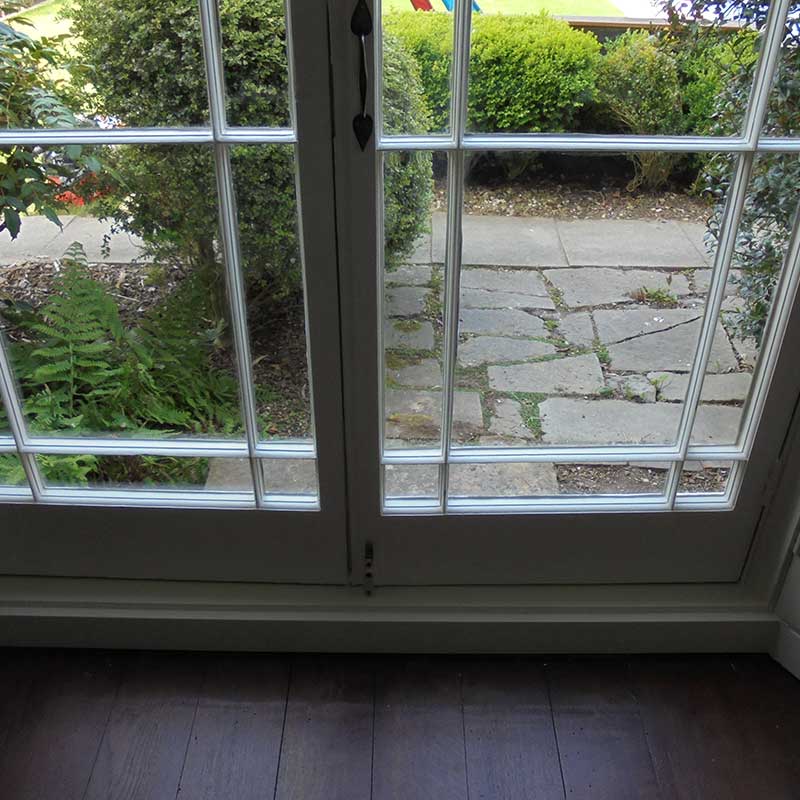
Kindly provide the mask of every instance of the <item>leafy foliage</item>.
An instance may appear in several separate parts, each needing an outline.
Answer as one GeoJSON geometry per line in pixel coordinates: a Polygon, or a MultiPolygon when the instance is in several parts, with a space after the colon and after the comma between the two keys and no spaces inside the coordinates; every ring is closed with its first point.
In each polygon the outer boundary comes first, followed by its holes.
{"type": "MultiPolygon", "coordinates": [[[[198,125],[207,123],[207,99],[197,4],[192,0],[103,0],[74,0],[71,11],[83,61],[97,65],[92,75],[99,110],[130,125],[198,125]]],[[[175,259],[204,273],[207,287],[220,275],[216,225],[216,189],[211,148],[202,146],[182,147],[118,147],[108,157],[120,179],[119,191],[106,197],[106,212],[124,229],[143,237],[157,261],[175,259]]],[[[274,303],[297,293],[301,287],[293,148],[277,146],[239,146],[232,148],[232,163],[236,186],[243,262],[253,302],[274,303]]],[[[282,0],[222,0],[220,8],[229,120],[238,125],[283,126],[289,122],[284,7],[282,0]]],[[[414,76],[397,71],[387,84],[388,105],[400,118],[424,112],[414,100],[414,76]]],[[[407,249],[421,231],[424,217],[408,215],[397,229],[387,230],[388,240],[400,250],[407,249]]],[[[398,190],[389,176],[386,189],[390,198],[400,191],[409,202],[409,183],[405,175],[398,190]]],[[[429,189],[418,172],[414,181],[422,197],[429,189]]],[[[218,282],[218,314],[222,314],[221,286],[218,282]]],[[[414,196],[411,212],[419,205],[414,196]]]]}
{"type": "MultiPolygon", "coordinates": [[[[41,432],[101,433],[128,432],[151,438],[176,432],[205,434],[234,433],[240,431],[237,384],[233,376],[213,363],[219,344],[220,329],[210,328],[206,310],[208,293],[195,276],[189,276],[168,299],[146,314],[137,327],[124,327],[115,303],[103,285],[91,278],[82,245],[73,243],[58,264],[60,270],[48,301],[37,311],[12,306],[3,310],[9,324],[18,332],[11,353],[24,398],[24,408],[30,427],[41,432]]],[[[198,471],[208,467],[193,459],[169,460],[127,459],[42,457],[41,466],[49,481],[83,484],[90,477],[130,481],[136,476],[197,482],[198,471]]]]}
{"type": "MultiPolygon", "coordinates": [[[[70,61],[61,50],[59,37],[36,39],[0,20],[0,128],[73,128],[83,124],[72,111],[74,100],[69,83],[56,76],[56,70],[65,70],[79,82],[80,66],[70,61]]],[[[84,148],[78,146],[66,147],[63,156],[57,156],[35,146],[0,146],[0,233],[6,230],[13,240],[18,235],[24,214],[30,213],[43,215],[58,225],[58,195],[91,172],[99,168],[98,160],[84,148]]],[[[10,0],[0,0],[0,15],[18,11],[22,5],[10,0]]],[[[24,17],[15,17],[17,26],[27,24],[24,17]]]]}
{"type": "MultiPolygon", "coordinates": [[[[797,213],[797,187],[800,183],[800,160],[794,155],[762,154],[755,160],[737,236],[732,266],[741,270],[737,279],[744,306],[741,311],[727,316],[739,335],[760,341],[767,322],[775,288],[787,250],[792,227],[797,213]]],[[[800,4],[794,3],[792,7],[782,43],[777,77],[769,100],[764,129],[766,136],[797,136],[800,116],[800,4]]],[[[700,27],[703,16],[710,17],[717,26],[733,20],[741,20],[760,33],[766,23],[770,3],[747,0],[725,3],[694,0],[685,3],[669,5],[670,13],[679,17],[689,26],[700,27]]],[[[752,58],[744,58],[737,61],[718,97],[710,133],[716,135],[725,134],[738,127],[742,108],[747,105],[756,65],[752,58]]],[[[718,239],[725,200],[730,184],[730,159],[717,155],[707,162],[702,177],[703,188],[714,198],[716,205],[709,229],[712,240],[718,239]]]]}
{"type": "MultiPolygon", "coordinates": [[[[542,15],[489,15],[474,17],[471,46],[468,123],[471,130],[513,132],[563,131],[573,129],[577,111],[593,94],[595,69],[601,47],[593,35],[572,29],[566,22],[542,15]]],[[[453,38],[452,19],[449,15],[414,12],[403,12],[384,16],[384,26],[399,38],[412,54],[419,68],[424,91],[432,114],[432,131],[448,131],[453,38]]]]}
{"type": "MultiPolygon", "coordinates": [[[[676,62],[668,52],[658,46],[657,39],[642,31],[629,31],[607,44],[605,56],[600,63],[597,84],[597,103],[631,134],[678,134],[684,131],[681,90],[676,62]]],[[[630,155],[635,167],[635,176],[629,188],[633,189],[641,185],[647,188],[657,188],[665,183],[673,168],[675,156],[669,153],[637,152],[630,155]]]]}

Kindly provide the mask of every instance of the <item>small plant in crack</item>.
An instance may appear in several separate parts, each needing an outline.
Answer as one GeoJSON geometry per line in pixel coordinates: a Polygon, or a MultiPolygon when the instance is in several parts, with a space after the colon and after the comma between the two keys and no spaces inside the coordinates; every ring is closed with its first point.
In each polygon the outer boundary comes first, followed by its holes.
{"type": "Polygon", "coordinates": [[[510,395],[512,399],[516,400],[520,405],[520,415],[525,425],[531,432],[535,440],[540,441],[542,437],[542,426],[540,412],[540,403],[546,399],[546,395],[538,393],[525,393],[517,392],[510,395]]]}
{"type": "Polygon", "coordinates": [[[678,297],[666,289],[643,287],[633,292],[629,295],[637,302],[660,308],[673,308],[678,306],[678,297]]]}
{"type": "Polygon", "coordinates": [[[396,320],[394,323],[394,327],[398,330],[406,333],[419,331],[422,327],[422,323],[420,321],[412,319],[406,319],[404,320],[396,320]]]}
{"type": "Polygon", "coordinates": [[[596,340],[595,342],[594,351],[598,359],[603,365],[608,366],[611,364],[611,359],[610,354],[606,345],[596,340]]]}

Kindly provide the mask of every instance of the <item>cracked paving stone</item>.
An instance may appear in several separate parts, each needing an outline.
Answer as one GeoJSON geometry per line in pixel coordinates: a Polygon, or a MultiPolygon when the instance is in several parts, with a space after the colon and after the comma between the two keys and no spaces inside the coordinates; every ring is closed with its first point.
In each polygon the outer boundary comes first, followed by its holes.
{"type": "Polygon", "coordinates": [[[593,345],[594,341],[594,331],[591,316],[588,312],[577,312],[573,313],[565,314],[558,324],[559,329],[566,340],[572,345],[589,347],[593,345]]]}
{"type": "Polygon", "coordinates": [[[542,320],[523,311],[516,309],[462,309],[460,316],[460,333],[489,334],[512,336],[538,336],[545,337],[547,333],[545,326],[542,320]]]}
{"type": "Polygon", "coordinates": [[[385,314],[390,317],[407,317],[422,314],[425,308],[425,301],[427,293],[427,289],[419,287],[407,286],[386,289],[385,314]]]}
{"type": "Polygon", "coordinates": [[[494,414],[489,425],[489,433],[496,436],[530,441],[535,438],[532,431],[526,425],[521,414],[521,403],[509,398],[498,398],[495,402],[494,414]]]}
{"type": "Polygon", "coordinates": [[[552,464],[527,462],[522,463],[467,464],[457,463],[450,466],[449,488],[451,497],[533,497],[558,495],[558,486],[555,469],[552,464]]]}
{"type": "MultiPolygon", "coordinates": [[[[683,403],[639,403],[622,400],[587,400],[568,398],[552,398],[540,403],[539,408],[544,442],[550,444],[573,445],[638,444],[670,444],[675,441],[683,403]]],[[[698,409],[692,440],[700,444],[728,444],[736,439],[741,409],[727,406],[701,405],[698,409]]]]}
{"type": "Polygon", "coordinates": [[[603,375],[597,355],[591,354],[555,359],[534,363],[504,366],[491,366],[488,370],[490,387],[498,391],[552,394],[598,394],[604,387],[603,375]]]}
{"type": "Polygon", "coordinates": [[[549,310],[555,310],[555,305],[549,297],[545,297],[508,292],[467,288],[461,291],[461,308],[527,308],[549,310]]]}
{"type": "Polygon", "coordinates": [[[426,321],[409,327],[399,320],[386,320],[384,326],[384,345],[387,349],[400,348],[406,348],[416,350],[431,350],[434,345],[434,336],[432,324],[426,321]]]}
{"type": "Polygon", "coordinates": [[[416,364],[412,364],[396,369],[387,370],[387,375],[389,379],[402,386],[416,388],[442,388],[442,372],[439,362],[434,359],[425,359],[416,364]]]}
{"type": "MultiPolygon", "coordinates": [[[[386,416],[385,435],[390,438],[414,441],[439,438],[442,413],[442,393],[435,391],[421,391],[393,389],[385,391],[385,412],[386,416]]],[[[461,436],[475,435],[483,432],[483,417],[479,392],[455,391],[453,397],[453,432],[461,436]]]]}
{"type": "Polygon", "coordinates": [[[542,278],[537,272],[524,269],[511,270],[507,269],[468,269],[462,269],[460,284],[462,289],[471,289],[514,293],[549,298],[547,288],[542,278]]]}
{"type": "Polygon", "coordinates": [[[600,341],[606,344],[611,344],[664,330],[698,319],[702,316],[702,310],[684,309],[654,309],[647,306],[636,306],[623,309],[600,309],[594,312],[595,322],[600,341]]]}
{"type": "Polygon", "coordinates": [[[642,288],[670,291],[669,274],[652,270],[620,269],[594,267],[545,270],[544,275],[560,291],[566,305],[573,308],[632,302],[632,295],[642,288]]]}
{"type": "Polygon", "coordinates": [[[551,344],[534,340],[518,339],[502,337],[482,336],[477,336],[459,344],[458,349],[458,362],[461,366],[470,367],[478,366],[487,363],[519,362],[556,353],[556,348],[551,344]]]}
{"type": "Polygon", "coordinates": [[[620,392],[628,399],[649,403],[656,402],[657,396],[656,386],[646,377],[642,375],[607,375],[606,377],[609,387],[620,392]]]}
{"type": "MultiPolygon", "coordinates": [[[[690,371],[695,355],[702,320],[698,319],[666,330],[636,337],[608,347],[611,364],[611,368],[616,371],[645,373],[655,371],[690,371]]],[[[730,342],[721,324],[717,324],[707,371],[716,373],[732,371],[738,369],[738,363],[730,342]]]]}
{"type": "MultiPolygon", "coordinates": [[[[744,402],[747,397],[752,379],[752,373],[726,373],[724,374],[706,374],[701,394],[701,402],[744,402]]],[[[684,401],[688,387],[689,375],[670,372],[652,372],[646,377],[658,387],[658,396],[660,400],[669,401],[684,401]]]]}

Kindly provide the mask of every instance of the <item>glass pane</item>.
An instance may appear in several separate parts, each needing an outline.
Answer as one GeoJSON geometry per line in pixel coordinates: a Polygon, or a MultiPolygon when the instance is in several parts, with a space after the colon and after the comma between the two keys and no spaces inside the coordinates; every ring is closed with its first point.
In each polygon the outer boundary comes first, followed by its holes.
{"type": "Polygon", "coordinates": [[[684,463],[679,483],[678,494],[683,495],[706,494],[723,494],[726,489],[728,480],[731,474],[733,466],[732,462],[694,462],[690,461],[684,463]]]}
{"type": "MultiPolygon", "coordinates": [[[[736,444],[754,372],[759,363],[762,341],[774,302],[777,283],[781,275],[798,206],[797,186],[800,182],[800,158],[794,154],[761,154],[755,159],[752,176],[747,192],[718,327],[723,329],[735,355],[735,362],[719,362],[713,352],[706,372],[701,398],[702,408],[726,421],[713,440],[713,444],[736,444]]],[[[711,159],[703,176],[713,190],[726,180],[718,171],[718,163],[711,159]]],[[[709,228],[713,238],[718,235],[718,221],[723,210],[718,203],[713,211],[709,228]]],[[[692,435],[692,443],[706,442],[699,418],[692,435]]],[[[711,272],[703,270],[695,273],[694,282],[708,285],[711,272]]],[[[669,384],[679,387],[685,379],[681,376],[668,376],[669,384]]]]}
{"type": "Polygon", "coordinates": [[[169,4],[123,0],[78,0],[68,4],[58,0],[27,9],[11,20],[11,28],[0,29],[0,45],[14,56],[10,67],[12,92],[6,99],[10,113],[10,127],[31,128],[194,126],[208,124],[208,103],[199,14],[196,3],[169,4]]]}
{"type": "Polygon", "coordinates": [[[384,469],[384,494],[386,503],[389,504],[393,501],[409,500],[428,501],[433,504],[438,502],[439,492],[439,465],[386,465],[384,469]]]}
{"type": "MultiPolygon", "coordinates": [[[[477,153],[468,167],[462,228],[462,256],[458,358],[459,377],[469,379],[461,385],[478,393],[485,426],[469,438],[454,436],[454,442],[487,445],[581,445],[670,444],[676,441],[687,377],[696,352],[713,254],[706,244],[711,203],[693,189],[697,172],[660,191],[624,188],[634,154],[600,155],[540,154],[535,168],[526,163],[530,153],[477,153]],[[516,159],[522,172],[510,178],[507,167],[516,159]]],[[[737,368],[737,357],[722,325],[718,325],[712,353],[713,368],[721,372],[737,368]]],[[[731,410],[704,409],[698,419],[713,442],[731,410]]],[[[434,225],[432,250],[442,246],[434,225]]]]}
{"type": "Polygon", "coordinates": [[[227,117],[229,125],[256,127],[289,127],[291,123],[289,107],[289,78],[286,37],[285,3],[281,0],[249,0],[249,2],[219,2],[218,6],[222,37],[222,55],[224,67],[227,101],[227,117]]]}
{"type": "Polygon", "coordinates": [[[304,495],[316,497],[319,491],[316,460],[311,459],[262,459],[261,463],[266,495],[304,495]]]}
{"type": "Polygon", "coordinates": [[[60,487],[115,490],[187,490],[199,492],[203,490],[252,492],[252,480],[249,472],[237,469],[230,470],[228,462],[240,459],[143,456],[50,455],[38,454],[36,459],[46,486],[53,488],[60,487]]]}
{"type": "Polygon", "coordinates": [[[160,437],[243,437],[235,356],[230,330],[224,274],[217,230],[216,191],[211,150],[205,146],[123,146],[25,150],[48,184],[62,177],[62,183],[21,217],[19,235],[12,241],[6,229],[0,236],[0,292],[4,299],[1,313],[29,427],[34,434],[160,437]]]}
{"type": "MultiPolygon", "coordinates": [[[[659,23],[630,19],[628,27],[598,26],[591,18],[562,20],[545,13],[513,13],[517,8],[489,2],[472,15],[471,46],[469,69],[468,131],[483,133],[521,133],[552,132],[657,135],[733,135],[740,131],[758,49],[756,32],[740,25],[741,3],[716,4],[725,10],[718,24],[703,24],[689,18],[688,4],[680,4],[670,25],[656,2],[638,16],[663,18],[659,23]],[[734,74],[745,91],[732,92],[729,85],[734,74]]],[[[626,16],[612,1],[596,0],[584,14],[622,18],[626,16]]],[[[424,75],[429,67],[427,39],[419,36],[413,46],[424,75]]],[[[651,161],[650,169],[636,174],[639,180],[649,181],[658,165],[651,161]]],[[[572,5],[568,13],[579,14],[572,5]]]]}
{"type": "Polygon", "coordinates": [[[603,495],[652,495],[663,494],[668,466],[630,465],[523,463],[499,463],[495,464],[450,464],[449,497],[498,498],[553,497],[603,495]]]}
{"type": "Polygon", "coordinates": [[[441,439],[443,364],[442,338],[444,319],[443,301],[445,270],[445,246],[442,232],[446,227],[447,163],[443,155],[424,152],[392,152],[384,154],[384,290],[383,317],[385,433],[385,447],[392,449],[423,446],[439,448],[441,439]],[[434,174],[436,191],[432,191],[434,174]]]}
{"type": "MultiPolygon", "coordinates": [[[[789,5],[790,10],[782,45],[767,114],[762,134],[767,136],[790,137],[800,137],[800,117],[797,112],[800,90],[798,86],[798,49],[800,45],[800,27],[798,23],[798,14],[800,10],[800,4],[794,2],[789,5]]],[[[766,20],[762,17],[758,17],[754,24],[763,30],[766,20]]],[[[753,10],[763,12],[763,6],[754,3],[753,10]]]]}
{"type": "Polygon", "coordinates": [[[387,135],[441,133],[449,133],[453,40],[454,34],[453,15],[442,8],[442,13],[414,11],[408,0],[382,0],[382,85],[383,133],[387,135]]]}
{"type": "Polygon", "coordinates": [[[19,456],[12,453],[0,453],[0,487],[27,488],[28,484],[19,456]]]}
{"type": "Polygon", "coordinates": [[[310,440],[313,435],[303,272],[295,181],[295,153],[292,145],[233,146],[231,156],[237,200],[240,247],[247,294],[247,309],[259,428],[262,439],[310,440]]]}

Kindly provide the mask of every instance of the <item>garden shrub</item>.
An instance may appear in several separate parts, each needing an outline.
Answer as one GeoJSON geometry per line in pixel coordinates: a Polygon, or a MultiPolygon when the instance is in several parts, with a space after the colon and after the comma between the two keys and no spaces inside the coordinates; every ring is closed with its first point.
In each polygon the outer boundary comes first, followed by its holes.
{"type": "MultiPolygon", "coordinates": [[[[767,323],[776,284],[781,272],[798,206],[797,188],[800,184],[800,161],[795,154],[763,153],[755,158],[737,237],[732,266],[741,270],[736,279],[743,304],[741,311],[727,314],[727,319],[739,336],[760,342],[767,323]]],[[[770,136],[797,136],[800,132],[800,23],[797,16],[800,5],[794,2],[782,44],[777,76],[771,94],[763,133],[770,136]]],[[[756,65],[751,57],[737,60],[718,98],[710,135],[722,135],[738,124],[741,110],[747,105],[756,65]]],[[[743,21],[754,31],[764,30],[770,3],[747,0],[726,4],[705,0],[694,0],[684,12],[687,25],[704,13],[718,25],[736,19],[743,21]]],[[[706,190],[716,201],[709,227],[711,241],[718,239],[731,173],[729,158],[718,155],[708,160],[701,179],[706,190]]]]}
{"type": "MultiPolygon", "coordinates": [[[[96,110],[133,126],[162,125],[187,126],[207,124],[207,99],[197,6],[195,0],[75,0],[71,9],[77,46],[84,61],[95,66],[91,81],[96,91],[96,110]]],[[[215,191],[212,152],[208,147],[128,146],[113,148],[108,156],[119,182],[118,195],[106,198],[106,209],[122,228],[142,237],[156,259],[177,259],[206,274],[206,283],[211,286],[218,275],[215,191]]],[[[231,159],[236,183],[243,264],[252,298],[273,303],[298,292],[301,286],[297,239],[293,154],[291,146],[233,146],[231,159]]],[[[222,0],[220,7],[229,118],[238,125],[283,126],[288,120],[284,10],[283,0],[222,0]]],[[[391,104],[401,117],[421,110],[405,97],[414,91],[413,75],[397,71],[386,85],[391,104]]],[[[398,251],[408,250],[424,227],[425,216],[405,216],[399,229],[388,232],[398,251]]],[[[410,189],[405,181],[400,189],[406,203],[419,204],[413,186],[424,198],[429,189],[421,172],[410,189]]],[[[390,177],[385,191],[392,197],[396,189],[390,177]]]]}
{"type": "MultiPolygon", "coordinates": [[[[12,27],[0,18],[0,128],[74,128],[82,124],[73,111],[75,98],[72,87],[63,77],[65,73],[74,76],[80,85],[80,66],[68,60],[60,49],[58,37],[33,38],[24,31],[12,27]]],[[[0,233],[7,232],[13,240],[18,235],[24,216],[28,214],[42,215],[59,225],[58,212],[63,204],[59,202],[59,195],[100,166],[94,157],[87,155],[86,148],[74,145],[65,149],[64,157],[56,157],[33,146],[3,145],[0,149],[0,233]]],[[[22,7],[16,0],[0,0],[0,16],[17,11],[22,7]]],[[[25,18],[17,17],[15,25],[25,27],[25,18]]]]}
{"type": "MultiPolygon", "coordinates": [[[[543,13],[536,15],[482,15],[473,17],[472,28],[468,120],[469,130],[484,132],[561,132],[573,129],[577,111],[591,97],[600,45],[592,34],[579,31],[543,13]]],[[[450,80],[452,57],[452,18],[448,15],[410,11],[385,15],[385,29],[398,36],[419,66],[423,88],[431,110],[434,131],[448,130],[449,126],[450,80]]]]}
{"type": "MultiPolygon", "coordinates": [[[[658,45],[658,39],[643,31],[629,31],[607,44],[605,53],[598,68],[596,103],[628,132],[641,135],[652,134],[680,134],[686,129],[682,108],[682,98],[677,66],[674,58],[658,45]]],[[[635,167],[635,176],[629,188],[633,189],[641,185],[650,189],[657,188],[666,182],[675,165],[676,157],[669,153],[637,152],[630,155],[635,167]]]]}

